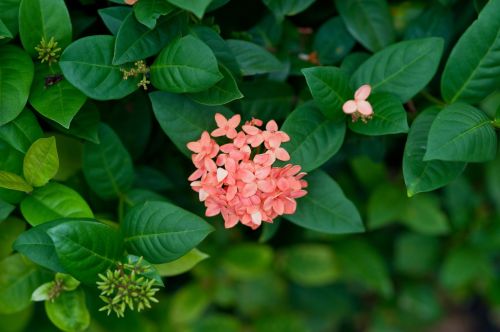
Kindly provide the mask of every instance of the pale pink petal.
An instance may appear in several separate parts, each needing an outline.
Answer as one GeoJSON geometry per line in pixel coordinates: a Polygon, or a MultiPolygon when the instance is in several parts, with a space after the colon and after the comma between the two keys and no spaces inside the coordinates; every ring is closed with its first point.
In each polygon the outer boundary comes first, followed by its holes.
{"type": "Polygon", "coordinates": [[[206,200],[209,195],[210,194],[206,191],[202,189],[199,192],[199,200],[202,202],[206,200]]]}
{"type": "Polygon", "coordinates": [[[220,212],[220,207],[218,205],[214,204],[207,207],[205,214],[207,217],[211,217],[219,214],[220,212]]]}
{"type": "Polygon", "coordinates": [[[290,156],[286,150],[280,147],[275,150],[275,155],[277,159],[282,161],[286,161],[290,160],[290,156]]]}
{"type": "Polygon", "coordinates": [[[204,173],[205,172],[200,169],[198,169],[190,175],[188,179],[189,181],[193,181],[198,179],[201,178],[204,173]]]}
{"type": "Polygon", "coordinates": [[[237,135],[237,131],[233,128],[229,128],[226,133],[226,136],[230,139],[232,139],[236,137],[237,135]]]}
{"type": "Polygon", "coordinates": [[[271,171],[271,167],[262,167],[257,169],[256,169],[255,173],[255,177],[256,177],[259,179],[264,179],[269,176],[269,175],[271,171]]]}
{"type": "Polygon", "coordinates": [[[241,120],[241,116],[238,114],[236,114],[228,120],[228,126],[232,128],[236,128],[239,124],[241,120]]]}
{"type": "Polygon", "coordinates": [[[362,115],[369,116],[373,114],[373,110],[371,105],[369,102],[365,101],[359,101],[357,102],[358,108],[358,112],[362,114],[362,115]]]}
{"type": "Polygon", "coordinates": [[[258,211],[251,213],[251,217],[253,224],[258,226],[261,225],[262,219],[262,214],[258,211]]]}
{"type": "Polygon", "coordinates": [[[222,128],[218,128],[214,130],[211,133],[212,136],[215,137],[220,137],[226,135],[226,130],[222,128]]]}
{"type": "Polygon", "coordinates": [[[281,137],[280,139],[279,135],[272,135],[271,137],[270,135],[268,142],[269,142],[269,146],[274,149],[279,147],[281,143],[281,137]]]}
{"type": "Polygon", "coordinates": [[[272,132],[276,132],[278,130],[278,126],[276,122],[273,120],[269,121],[266,125],[266,130],[272,132]]]}
{"type": "Polygon", "coordinates": [[[245,184],[242,190],[242,193],[243,197],[249,197],[255,194],[256,193],[258,188],[256,183],[247,183],[249,184],[245,184]]]}
{"type": "Polygon", "coordinates": [[[275,190],[275,186],[272,180],[261,180],[257,182],[258,188],[261,191],[265,193],[271,193],[275,190]]]}
{"type": "Polygon", "coordinates": [[[220,113],[216,113],[215,116],[215,120],[219,128],[224,128],[228,122],[226,118],[221,114],[220,113]]]}
{"type": "Polygon", "coordinates": [[[242,126],[242,128],[244,131],[246,133],[250,135],[256,135],[260,133],[260,129],[259,129],[256,127],[249,125],[246,125],[242,126]]]}
{"type": "Polygon", "coordinates": [[[231,215],[225,216],[224,217],[224,221],[225,221],[224,226],[227,230],[227,228],[231,228],[237,225],[238,221],[239,221],[237,216],[232,214],[231,215]]]}
{"type": "Polygon", "coordinates": [[[285,205],[282,200],[278,199],[273,201],[273,210],[279,215],[283,215],[285,207],[285,205]]]}
{"type": "Polygon", "coordinates": [[[217,180],[218,182],[222,182],[228,175],[228,171],[223,168],[217,168],[217,180]]]}
{"type": "Polygon", "coordinates": [[[201,145],[209,145],[211,141],[211,139],[209,133],[206,131],[204,131],[201,136],[200,141],[201,145]]]}
{"type": "Polygon", "coordinates": [[[187,148],[193,152],[197,153],[201,152],[201,144],[199,142],[195,141],[196,142],[191,142],[187,143],[187,148]]]}
{"type": "Polygon", "coordinates": [[[354,97],[356,101],[366,100],[369,96],[371,92],[371,86],[366,84],[367,85],[363,85],[356,90],[355,95],[354,97]]]}
{"type": "Polygon", "coordinates": [[[234,198],[237,193],[237,187],[235,186],[229,186],[226,193],[226,198],[229,202],[230,201],[234,198]]]}
{"type": "Polygon", "coordinates": [[[285,207],[284,212],[286,214],[294,214],[296,210],[296,207],[297,205],[295,200],[290,198],[287,198],[284,202],[285,207]]]}
{"type": "Polygon", "coordinates": [[[255,176],[251,171],[244,169],[240,169],[238,172],[238,176],[242,181],[246,183],[250,183],[254,181],[255,180],[255,176]]]}
{"type": "Polygon", "coordinates": [[[344,113],[347,114],[351,114],[357,111],[357,105],[355,101],[353,100],[348,100],[348,101],[344,103],[342,108],[344,113]]]}

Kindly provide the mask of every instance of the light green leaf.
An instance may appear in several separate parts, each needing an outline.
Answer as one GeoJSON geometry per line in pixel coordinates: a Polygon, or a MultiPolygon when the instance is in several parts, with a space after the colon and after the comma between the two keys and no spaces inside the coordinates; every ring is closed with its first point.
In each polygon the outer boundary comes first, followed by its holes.
{"type": "Polygon", "coordinates": [[[11,190],[22,191],[28,193],[32,192],[33,191],[33,187],[29,184],[21,177],[14,173],[9,172],[0,170],[0,188],[10,189],[11,190]]]}
{"type": "Polygon", "coordinates": [[[209,255],[195,248],[179,258],[170,262],[161,264],[155,266],[160,276],[165,277],[174,276],[182,274],[187,272],[196,266],[197,264],[206,259],[209,258],[209,255]]]}
{"type": "Polygon", "coordinates": [[[366,135],[383,135],[403,133],[408,132],[408,126],[406,112],[402,104],[394,95],[387,93],[377,93],[370,95],[368,100],[372,105],[374,113],[372,118],[366,124],[362,121],[353,122],[349,122],[349,128],[355,132],[366,135]]]}
{"type": "Polygon", "coordinates": [[[186,324],[198,321],[210,304],[210,295],[200,284],[192,283],[182,288],[173,295],[169,309],[168,316],[170,321],[176,326],[182,326],[186,324]]]}
{"type": "Polygon", "coordinates": [[[59,160],[57,150],[55,137],[51,137],[47,138],[41,138],[35,141],[28,150],[25,156],[23,166],[23,171],[26,181],[35,187],[39,187],[43,186],[56,175],[59,168],[59,160]]]}
{"type": "Polygon", "coordinates": [[[395,39],[395,33],[391,16],[389,11],[389,7],[386,0],[351,0],[347,1],[341,0],[336,0],[335,4],[350,33],[365,47],[371,51],[378,51],[393,43],[395,39]]]}
{"type": "Polygon", "coordinates": [[[253,243],[245,243],[233,246],[225,251],[222,257],[222,266],[230,276],[240,280],[257,278],[270,269],[273,262],[274,256],[273,250],[268,245],[253,243]]]}
{"type": "Polygon", "coordinates": [[[155,264],[169,262],[174,260],[184,255],[197,246],[214,228],[208,224],[201,218],[189,212],[167,202],[147,202],[131,209],[126,215],[122,225],[122,230],[127,248],[132,253],[143,257],[150,262],[155,264]]]}
{"type": "Polygon", "coordinates": [[[169,14],[176,8],[165,0],[141,0],[136,3],[134,7],[134,13],[137,20],[141,23],[147,27],[151,29],[155,28],[157,21],[160,17],[169,14]]]}
{"type": "Polygon", "coordinates": [[[65,4],[64,0],[22,0],[19,10],[19,32],[24,49],[32,56],[36,56],[37,52],[35,48],[43,38],[48,42],[53,37],[58,44],[57,46],[63,49],[71,42],[72,36],[72,28],[69,14],[65,4]]]}
{"type": "Polygon", "coordinates": [[[90,323],[90,315],[87,309],[84,290],[80,289],[69,292],[63,292],[53,301],[45,301],[45,310],[48,317],[53,324],[62,331],[73,332],[86,330],[90,323]]]}
{"type": "Polygon", "coordinates": [[[290,163],[300,165],[305,172],[309,172],[314,169],[317,168],[330,159],[340,148],[344,140],[345,130],[345,122],[337,120],[330,120],[326,118],[320,110],[311,103],[300,106],[289,116],[288,116],[281,129],[290,136],[290,141],[282,145],[289,153],[291,158],[290,163]]]}
{"type": "Polygon", "coordinates": [[[477,103],[499,87],[500,81],[500,0],[491,0],[485,6],[480,13],[478,18],[465,32],[460,38],[450,54],[443,73],[441,81],[441,92],[444,100],[451,104],[460,101],[468,103],[477,103]]]}
{"type": "Polygon", "coordinates": [[[490,120],[483,112],[472,106],[462,103],[459,103],[448,106],[439,113],[433,122],[429,133],[427,150],[424,156],[424,161],[427,161],[436,159],[450,161],[475,162],[482,162],[494,159],[497,151],[497,136],[490,120]]]}
{"type": "Polygon", "coordinates": [[[124,80],[120,67],[112,65],[113,52],[115,40],[113,36],[99,35],[82,38],[74,42],[66,48],[62,55],[59,63],[65,78],[73,85],[89,97],[98,100],[103,100],[120,99],[130,94],[137,89],[137,84],[140,79],[139,77],[124,80]]]}
{"type": "Polygon", "coordinates": [[[194,14],[200,19],[202,18],[207,8],[212,1],[213,0],[166,0],[170,3],[180,8],[188,11],[194,14]]]}
{"type": "Polygon", "coordinates": [[[314,37],[313,48],[318,54],[319,62],[323,65],[328,65],[335,64],[342,60],[351,50],[355,46],[355,41],[348,31],[343,21],[340,17],[334,17],[321,25],[314,37]]]}
{"type": "Polygon", "coordinates": [[[34,226],[57,219],[67,217],[78,218],[76,217],[87,218],[92,218],[93,214],[85,200],[74,190],[59,183],[51,182],[45,186],[34,190],[32,194],[28,196],[22,201],[20,206],[22,214],[29,223],[34,226]]]}
{"type": "Polygon", "coordinates": [[[381,92],[386,92],[394,94],[399,98],[401,102],[405,102],[410,99],[423,89],[430,81],[433,77],[438,67],[443,49],[444,42],[441,38],[432,37],[428,38],[400,42],[383,49],[371,57],[361,65],[351,78],[351,83],[354,88],[357,88],[364,84],[370,84],[372,88],[372,93],[381,92]]]}
{"type": "Polygon", "coordinates": [[[32,294],[31,299],[32,301],[37,302],[46,301],[50,299],[50,294],[53,290],[55,285],[56,284],[52,281],[43,284],[37,288],[35,290],[32,294]]]}
{"type": "Polygon", "coordinates": [[[403,223],[415,231],[424,234],[435,235],[446,234],[449,230],[448,220],[439,205],[439,201],[434,196],[426,195],[419,195],[409,199],[409,204],[402,218],[403,223]]]}
{"type": "Polygon", "coordinates": [[[186,147],[187,143],[199,139],[203,131],[210,131],[216,128],[216,124],[214,118],[217,112],[222,114],[227,117],[233,116],[227,108],[221,107],[210,107],[195,103],[185,96],[163,92],[154,92],[149,94],[153,107],[154,114],[162,129],[182,153],[189,157],[191,156],[191,152],[186,147]]]}
{"type": "Polygon", "coordinates": [[[342,106],[348,100],[353,98],[354,92],[350,89],[347,77],[343,71],[335,67],[310,67],[302,70],[308,86],[315,101],[327,118],[332,119],[336,119],[343,117],[342,106]]]}
{"type": "MultiPolygon", "coordinates": [[[[112,34],[116,36],[122,23],[132,10],[133,9],[126,6],[117,6],[113,7],[102,8],[97,11],[102,20],[104,24],[112,34]]],[[[159,1],[165,1],[161,0],[159,1]]]]}
{"type": "Polygon", "coordinates": [[[209,47],[200,40],[190,35],[188,35],[172,42],[162,50],[151,67],[151,81],[154,86],[161,90],[178,93],[193,92],[198,92],[207,89],[223,78],[222,74],[218,70],[217,60],[209,47]]]}
{"type": "Polygon", "coordinates": [[[19,116],[7,124],[0,127],[0,140],[2,140],[21,153],[25,154],[34,141],[43,136],[42,130],[36,118],[30,110],[25,109],[19,116]]]}
{"type": "Polygon", "coordinates": [[[226,41],[229,47],[234,55],[241,70],[242,75],[246,76],[279,71],[283,69],[283,64],[273,55],[265,49],[258,45],[247,41],[230,39],[226,41]]]}
{"type": "Polygon", "coordinates": [[[335,181],[327,174],[320,170],[316,170],[303,178],[308,182],[307,195],[297,200],[297,209],[295,214],[284,216],[289,220],[296,224],[305,228],[331,234],[356,233],[364,231],[364,227],[360,216],[354,204],[345,197],[341,189],[335,181]]]}
{"type": "Polygon", "coordinates": [[[405,147],[403,159],[403,173],[407,190],[408,196],[412,196],[420,192],[424,192],[434,190],[443,186],[449,183],[464,171],[466,164],[462,162],[453,162],[437,160],[425,161],[423,159],[427,149],[428,134],[432,124],[439,112],[439,108],[433,107],[422,112],[413,123],[409,133],[405,147]]]}
{"type": "Polygon", "coordinates": [[[113,198],[125,193],[131,186],[134,180],[134,174],[132,161],[130,156],[118,137],[111,128],[102,123],[99,128],[99,144],[89,142],[85,142],[83,156],[83,171],[86,181],[94,192],[100,197],[106,199],[113,198]]]}
{"type": "Polygon", "coordinates": [[[48,234],[53,242],[60,262],[66,271],[77,279],[85,283],[94,284],[98,278],[98,273],[104,273],[107,269],[112,268],[121,257],[123,253],[123,240],[120,233],[113,227],[95,221],[81,220],[75,219],[63,223],[48,230],[48,234]]]}
{"type": "Polygon", "coordinates": [[[30,88],[34,74],[34,66],[32,61],[28,54],[16,46],[8,45],[0,46],[0,110],[0,126],[1,126],[15,119],[22,111],[28,99],[30,88]]]}
{"type": "Polygon", "coordinates": [[[292,16],[297,14],[307,9],[311,5],[313,4],[315,0],[263,0],[264,4],[273,12],[276,17],[280,20],[285,16],[292,16]]]}

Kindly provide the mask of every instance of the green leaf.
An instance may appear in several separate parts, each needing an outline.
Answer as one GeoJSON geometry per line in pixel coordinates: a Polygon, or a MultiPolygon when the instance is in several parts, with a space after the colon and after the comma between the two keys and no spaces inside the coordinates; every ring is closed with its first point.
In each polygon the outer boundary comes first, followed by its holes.
{"type": "Polygon", "coordinates": [[[123,240],[119,231],[112,227],[95,221],[81,220],[76,219],[61,224],[52,228],[47,232],[54,244],[60,262],[67,272],[77,279],[85,283],[94,284],[98,278],[98,273],[104,273],[107,269],[112,268],[121,257],[123,253],[123,240]]]}
{"type": "Polygon", "coordinates": [[[176,8],[165,0],[141,0],[135,4],[134,9],[134,13],[137,20],[141,23],[147,27],[151,29],[155,28],[157,21],[160,17],[169,14],[176,8]]]}
{"type": "Polygon", "coordinates": [[[12,33],[9,30],[2,20],[0,18],[0,43],[4,43],[12,39],[13,37],[12,33]]]}
{"type": "Polygon", "coordinates": [[[445,214],[442,211],[439,205],[439,201],[434,196],[426,195],[419,195],[409,199],[409,204],[402,218],[403,223],[415,231],[423,234],[436,235],[444,234],[448,233],[449,229],[448,221],[445,214]]]}
{"type": "Polygon", "coordinates": [[[127,248],[132,253],[143,257],[153,264],[168,262],[172,261],[184,255],[197,246],[214,228],[208,224],[201,218],[189,212],[167,202],[147,202],[142,205],[137,206],[131,209],[126,215],[122,225],[122,230],[127,248]]]}
{"type": "Polygon", "coordinates": [[[101,198],[106,199],[117,197],[125,193],[131,186],[134,180],[134,174],[132,161],[130,156],[118,137],[111,128],[104,124],[99,127],[99,144],[89,142],[85,142],[83,156],[83,171],[86,181],[94,192],[101,198]]]}
{"type": "Polygon", "coordinates": [[[65,271],[60,262],[55,250],[54,243],[47,233],[48,230],[66,221],[63,219],[58,219],[60,220],[45,223],[34,227],[22,233],[14,242],[13,247],[15,250],[27,257],[33,262],[39,265],[55,272],[63,272],[65,271]]]}
{"type": "Polygon", "coordinates": [[[341,189],[338,185],[332,178],[322,171],[316,170],[308,175],[304,179],[308,182],[307,195],[297,200],[297,209],[295,214],[287,215],[286,218],[296,224],[305,228],[331,234],[355,233],[364,231],[364,227],[360,216],[354,204],[345,197],[341,189]]]}
{"type": "Polygon", "coordinates": [[[99,143],[98,132],[100,121],[100,115],[98,111],[96,106],[91,102],[87,101],[78,112],[75,116],[71,122],[70,128],[68,129],[61,126],[56,123],[52,123],[53,126],[62,133],[94,143],[99,143]]]}
{"type": "Polygon", "coordinates": [[[165,277],[180,275],[189,271],[202,261],[210,257],[209,255],[195,248],[179,258],[170,262],[157,265],[155,267],[160,275],[160,276],[165,277]]]}
{"type": "Polygon", "coordinates": [[[345,102],[350,99],[355,95],[349,86],[348,79],[344,72],[338,68],[334,67],[310,67],[302,70],[309,88],[315,101],[327,118],[332,119],[343,117],[342,107],[345,102]]]}
{"type": "Polygon", "coordinates": [[[311,103],[300,106],[289,116],[288,116],[281,129],[290,136],[290,141],[282,145],[289,153],[291,158],[290,163],[296,164],[301,166],[304,172],[308,172],[320,166],[331,158],[340,148],[344,140],[345,132],[345,121],[331,120],[327,119],[320,110],[311,103]]]}
{"type": "Polygon", "coordinates": [[[15,119],[22,111],[28,99],[30,88],[34,74],[34,66],[32,61],[28,55],[18,47],[10,45],[0,46],[0,108],[3,112],[0,112],[0,126],[1,126],[15,119]]]}
{"type": "Polygon", "coordinates": [[[462,103],[459,103],[448,106],[439,113],[433,122],[429,133],[427,150],[424,156],[424,161],[427,161],[436,159],[450,161],[475,162],[482,162],[494,159],[497,151],[497,137],[490,119],[481,111],[472,106],[462,103]]]}
{"type": "Polygon", "coordinates": [[[460,101],[471,103],[477,103],[499,87],[500,81],[500,1],[496,0],[492,0],[487,3],[480,13],[478,18],[465,32],[460,38],[450,54],[443,73],[441,81],[441,92],[444,100],[451,104],[460,101]]]}
{"type": "Polygon", "coordinates": [[[10,189],[11,190],[22,191],[28,193],[32,192],[34,188],[21,177],[14,173],[9,172],[0,170],[0,188],[10,189]]]}
{"type": "Polygon", "coordinates": [[[64,0],[22,0],[19,10],[19,31],[23,48],[32,56],[38,55],[35,48],[43,38],[48,42],[53,37],[58,44],[57,46],[63,49],[70,44],[72,37],[72,28],[69,14],[65,4],[64,0]]]}
{"type": "Polygon", "coordinates": [[[229,118],[232,114],[229,110],[223,107],[210,107],[195,103],[185,96],[163,92],[154,92],[149,94],[153,106],[153,110],[157,120],[163,130],[181,152],[190,158],[191,153],[186,146],[188,142],[194,141],[199,139],[203,131],[215,129],[216,126],[214,118],[217,112],[229,118]]]}
{"type": "Polygon", "coordinates": [[[423,89],[430,81],[433,77],[438,67],[443,49],[444,42],[441,38],[431,37],[432,38],[419,39],[401,42],[392,45],[380,51],[371,57],[361,65],[352,77],[351,82],[352,86],[356,88],[364,84],[370,84],[372,88],[372,93],[381,92],[386,92],[394,94],[399,98],[401,102],[405,102],[410,99],[423,89]]]}
{"type": "Polygon", "coordinates": [[[25,230],[26,226],[25,222],[16,218],[12,217],[5,220],[0,223],[0,260],[8,256],[13,251],[12,246],[17,237],[25,230]]]}
{"type": "Polygon", "coordinates": [[[130,13],[122,23],[116,37],[114,49],[113,65],[122,65],[126,63],[144,59],[156,54],[165,46],[175,38],[180,36],[184,27],[185,23],[182,16],[178,13],[172,16],[161,18],[155,28],[151,29],[137,21],[133,13],[130,13]]]}
{"type": "Polygon", "coordinates": [[[398,238],[395,247],[395,265],[397,270],[405,273],[409,276],[424,276],[427,274],[434,273],[436,266],[439,261],[440,245],[440,241],[437,237],[420,235],[421,234],[409,233],[405,233],[398,238]]]}
{"type": "Polygon", "coordinates": [[[352,0],[348,1],[336,0],[335,3],[337,8],[349,31],[363,46],[371,51],[378,51],[393,43],[395,39],[395,33],[388,5],[386,0],[352,0]]]}
{"type": "Polygon", "coordinates": [[[116,36],[122,23],[128,15],[132,12],[132,8],[124,6],[117,6],[113,7],[109,7],[100,9],[99,8],[98,13],[105,25],[112,34],[116,36]]]}
{"type": "Polygon", "coordinates": [[[195,93],[187,94],[191,99],[201,104],[212,106],[221,105],[228,103],[235,100],[243,98],[243,94],[241,93],[235,80],[233,76],[229,70],[223,65],[219,65],[220,72],[223,76],[223,79],[219,81],[213,86],[204,91],[195,93]]]}
{"type": "Polygon", "coordinates": [[[313,4],[315,0],[263,0],[264,4],[273,12],[276,17],[280,20],[285,16],[292,16],[297,14],[307,9],[311,5],[313,4]]]}
{"type": "Polygon", "coordinates": [[[281,262],[284,272],[293,282],[306,287],[314,287],[327,285],[332,283],[338,279],[340,273],[338,263],[333,250],[328,245],[314,244],[302,244],[284,249],[281,253],[281,262]]]}
{"type": "Polygon", "coordinates": [[[416,19],[412,20],[405,30],[404,39],[414,39],[428,37],[442,37],[445,41],[445,49],[447,48],[455,32],[454,21],[454,13],[451,9],[446,8],[439,4],[433,4],[423,11],[416,19]]]}
{"type": "Polygon", "coordinates": [[[194,14],[200,19],[202,18],[207,8],[212,1],[213,0],[166,0],[170,3],[180,8],[188,11],[194,14]]]}
{"type": "Polygon", "coordinates": [[[19,8],[21,0],[4,0],[0,2],[0,18],[13,36],[17,35],[19,25],[18,21],[19,13],[19,8]]]}
{"type": "Polygon", "coordinates": [[[45,310],[48,317],[53,324],[62,331],[74,332],[72,331],[85,331],[90,324],[90,315],[87,308],[85,298],[85,292],[81,289],[68,292],[62,292],[54,301],[45,301],[45,310]]]}
{"type": "Polygon", "coordinates": [[[265,49],[258,45],[247,41],[230,39],[226,41],[229,47],[234,55],[241,70],[242,75],[246,76],[251,75],[262,74],[279,71],[283,69],[283,64],[273,55],[265,49]]]}
{"type": "Polygon", "coordinates": [[[59,167],[59,161],[56,144],[56,140],[54,136],[47,138],[41,138],[35,141],[28,150],[25,156],[23,166],[23,171],[26,181],[35,187],[40,187],[44,185],[57,174],[59,167]]]}
{"type": "Polygon", "coordinates": [[[36,288],[43,283],[50,280],[50,274],[43,272],[38,267],[27,260],[21,254],[14,254],[0,261],[0,269],[2,272],[0,275],[0,314],[12,314],[23,310],[31,304],[31,295],[36,288]]]}
{"type": "Polygon", "coordinates": [[[437,160],[427,161],[423,161],[427,148],[428,135],[432,124],[439,112],[439,108],[433,107],[422,112],[413,123],[409,133],[405,147],[403,159],[403,173],[408,195],[410,197],[420,192],[432,191],[449,183],[464,171],[466,164],[462,162],[452,162],[437,160]]]}
{"type": "Polygon", "coordinates": [[[383,135],[403,133],[408,132],[408,126],[406,112],[402,104],[394,95],[387,93],[376,93],[371,95],[368,100],[372,105],[374,113],[372,119],[365,123],[363,121],[349,122],[349,128],[355,132],[366,135],[383,135]]]}
{"type": "Polygon", "coordinates": [[[182,326],[188,323],[193,323],[200,320],[202,315],[210,304],[211,296],[200,284],[192,283],[182,288],[173,295],[168,313],[169,321],[173,323],[176,326],[182,326]]]}
{"type": "Polygon", "coordinates": [[[137,89],[137,84],[140,78],[138,77],[125,80],[119,66],[112,66],[113,53],[115,38],[111,36],[98,35],[85,37],[78,40],[69,45],[62,54],[59,63],[65,78],[73,85],[89,97],[98,100],[120,99],[130,94],[137,89]]]}
{"type": "Polygon", "coordinates": [[[56,282],[52,281],[43,284],[37,288],[35,290],[32,294],[31,300],[35,302],[39,302],[46,301],[50,299],[50,294],[53,290],[56,282]]]}
{"type": "Polygon", "coordinates": [[[382,227],[400,220],[406,212],[408,208],[408,199],[402,194],[402,190],[398,187],[384,182],[384,183],[380,185],[374,190],[372,192],[368,201],[367,209],[368,229],[373,230],[382,227]]]}
{"type": "Polygon", "coordinates": [[[340,17],[334,17],[321,25],[314,37],[313,48],[318,54],[319,62],[323,65],[328,65],[335,64],[342,60],[351,50],[355,46],[355,41],[348,31],[343,21],[340,17]]]}
{"type": "Polygon", "coordinates": [[[82,166],[82,162],[83,144],[78,140],[68,136],[57,134],[55,134],[58,150],[59,164],[59,168],[57,173],[54,178],[54,180],[59,181],[66,181],[76,174],[81,170],[82,166]]]}
{"type": "Polygon", "coordinates": [[[14,210],[15,208],[15,206],[7,202],[0,198],[0,224],[5,221],[14,210]]]}
{"type": "MultiPolygon", "coordinates": [[[[8,145],[4,142],[0,140],[0,170],[15,174],[19,174],[22,173],[22,169],[23,159],[24,155],[8,145]]],[[[23,199],[25,195],[23,192],[5,189],[0,187],[0,198],[8,203],[13,204],[17,204],[23,199]]],[[[23,187],[27,187],[24,184],[23,187]]]]}
{"type": "Polygon", "coordinates": [[[126,197],[124,201],[126,205],[125,208],[125,212],[126,212],[136,205],[140,205],[146,202],[158,201],[163,202],[168,202],[169,200],[163,196],[153,191],[148,190],[144,189],[133,189],[127,192],[126,197]]]}
{"type": "Polygon", "coordinates": [[[209,47],[200,40],[190,35],[172,41],[167,47],[166,46],[158,56],[151,67],[151,81],[154,86],[161,90],[178,93],[193,92],[198,92],[207,89],[223,78],[222,74],[218,70],[217,60],[209,47]]]}
{"type": "Polygon", "coordinates": [[[274,255],[273,251],[269,246],[255,243],[245,243],[233,246],[225,251],[222,257],[222,267],[227,271],[228,275],[239,280],[250,279],[256,278],[269,271],[273,263],[274,255]]]}
{"type": "Polygon", "coordinates": [[[92,218],[93,214],[85,200],[74,190],[59,183],[51,182],[45,186],[34,190],[32,194],[28,196],[22,201],[20,206],[22,214],[29,223],[34,226],[57,219],[67,217],[78,218],[92,218]]]}
{"type": "Polygon", "coordinates": [[[30,110],[25,109],[19,116],[7,124],[0,127],[0,140],[2,140],[21,153],[25,154],[34,141],[43,136],[42,130],[36,118],[30,110]]]}
{"type": "Polygon", "coordinates": [[[47,118],[54,121],[64,127],[69,128],[71,121],[86,101],[87,97],[67,81],[63,80],[52,85],[47,85],[46,80],[61,74],[57,64],[50,66],[43,64],[37,64],[35,67],[35,75],[30,94],[29,101],[35,110],[42,115],[47,118]]]}
{"type": "Polygon", "coordinates": [[[352,76],[357,69],[368,59],[370,58],[370,54],[363,52],[353,52],[346,56],[342,62],[340,66],[340,68],[344,71],[346,75],[351,76],[352,76]]]}
{"type": "Polygon", "coordinates": [[[146,166],[141,166],[136,169],[134,187],[147,189],[158,192],[175,189],[171,180],[161,171],[152,167],[146,166]]]}
{"type": "Polygon", "coordinates": [[[490,264],[489,259],[484,253],[470,247],[459,247],[451,252],[446,258],[439,274],[440,283],[447,289],[455,289],[469,285],[478,280],[486,281],[494,276],[494,272],[490,264]]]}

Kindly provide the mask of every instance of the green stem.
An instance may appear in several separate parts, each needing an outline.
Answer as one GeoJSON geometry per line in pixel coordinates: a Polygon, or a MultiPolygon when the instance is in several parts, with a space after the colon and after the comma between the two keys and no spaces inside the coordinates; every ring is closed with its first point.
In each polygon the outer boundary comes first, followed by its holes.
{"type": "Polygon", "coordinates": [[[441,106],[445,106],[446,104],[446,103],[439,99],[435,97],[426,91],[424,90],[420,92],[420,93],[424,98],[433,103],[437,104],[441,106]]]}
{"type": "Polygon", "coordinates": [[[491,120],[492,125],[496,128],[500,129],[500,119],[496,119],[492,121],[491,120]]]}

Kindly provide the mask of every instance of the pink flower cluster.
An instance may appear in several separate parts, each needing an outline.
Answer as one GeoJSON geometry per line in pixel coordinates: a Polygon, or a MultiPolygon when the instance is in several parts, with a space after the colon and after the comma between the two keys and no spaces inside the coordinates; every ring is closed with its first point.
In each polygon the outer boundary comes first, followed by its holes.
{"type": "Polygon", "coordinates": [[[307,173],[300,172],[301,166],[289,164],[283,167],[272,167],[275,160],[288,161],[290,157],[287,151],[281,147],[281,143],[289,141],[289,135],[279,130],[275,121],[269,121],[262,130],[263,122],[257,119],[253,119],[244,124],[241,131],[236,130],[241,120],[240,115],[235,115],[229,119],[220,114],[216,114],[215,118],[218,128],[210,133],[203,132],[199,140],[187,144],[188,149],[193,152],[192,159],[193,163],[197,169],[189,178],[193,190],[199,193],[199,198],[206,206],[206,216],[222,215],[226,228],[234,227],[238,222],[255,229],[261,225],[262,221],[272,223],[275,217],[285,214],[293,214],[297,208],[295,199],[303,196],[307,193],[303,188],[307,187],[307,182],[302,179],[307,173]],[[220,145],[212,138],[224,137],[230,140],[227,144],[220,145]]]}

